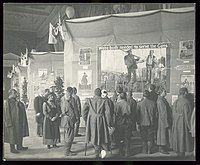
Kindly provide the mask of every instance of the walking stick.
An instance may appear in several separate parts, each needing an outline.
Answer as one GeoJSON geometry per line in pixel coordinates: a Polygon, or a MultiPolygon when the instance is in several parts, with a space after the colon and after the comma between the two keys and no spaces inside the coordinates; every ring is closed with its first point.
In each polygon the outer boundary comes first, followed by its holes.
{"type": "Polygon", "coordinates": [[[87,143],[85,143],[85,157],[86,155],[87,147],[87,143]]]}

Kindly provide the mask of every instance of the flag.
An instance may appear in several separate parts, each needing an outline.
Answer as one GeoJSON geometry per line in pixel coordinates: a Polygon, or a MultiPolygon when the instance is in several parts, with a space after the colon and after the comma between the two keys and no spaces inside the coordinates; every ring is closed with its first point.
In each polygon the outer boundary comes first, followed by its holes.
{"type": "Polygon", "coordinates": [[[56,35],[55,37],[54,29],[55,29],[53,25],[50,23],[49,26],[49,37],[48,44],[56,44],[57,42],[56,35]]]}

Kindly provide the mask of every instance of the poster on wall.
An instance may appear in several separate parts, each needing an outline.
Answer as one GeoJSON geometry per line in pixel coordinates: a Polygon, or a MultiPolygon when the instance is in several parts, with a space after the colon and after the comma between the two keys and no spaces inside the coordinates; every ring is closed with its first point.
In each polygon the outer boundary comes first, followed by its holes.
{"type": "Polygon", "coordinates": [[[38,75],[41,82],[41,84],[45,84],[47,82],[48,76],[48,70],[45,68],[39,68],[38,71],[38,75]]]}
{"type": "Polygon", "coordinates": [[[187,88],[189,93],[194,93],[195,83],[195,76],[193,75],[181,75],[181,87],[186,87],[187,88]]]}
{"type": "Polygon", "coordinates": [[[91,92],[92,88],[92,70],[79,70],[78,73],[78,87],[80,91],[91,92]]]}
{"type": "Polygon", "coordinates": [[[91,61],[91,55],[92,49],[90,48],[82,48],[81,50],[80,48],[79,62],[80,65],[90,65],[91,61]]]}
{"type": "Polygon", "coordinates": [[[193,60],[194,56],[194,40],[189,40],[185,41],[180,41],[179,44],[179,56],[180,60],[193,60]]]}
{"type": "Polygon", "coordinates": [[[157,86],[161,86],[165,88],[170,93],[170,56],[169,52],[170,47],[170,43],[156,43],[154,44],[145,44],[123,45],[101,46],[98,47],[98,55],[100,60],[99,63],[101,64],[99,68],[98,73],[101,78],[101,82],[100,86],[107,89],[109,91],[113,91],[116,85],[122,86],[128,89],[132,89],[135,92],[143,92],[146,87],[147,89],[149,84],[154,84],[157,86]],[[111,62],[112,60],[112,66],[111,62]]]}

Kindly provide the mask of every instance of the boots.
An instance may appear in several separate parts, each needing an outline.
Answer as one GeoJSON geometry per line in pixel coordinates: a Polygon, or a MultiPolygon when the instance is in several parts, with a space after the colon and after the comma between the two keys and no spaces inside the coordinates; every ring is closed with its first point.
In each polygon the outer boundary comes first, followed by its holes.
{"type": "Polygon", "coordinates": [[[159,152],[163,154],[169,154],[166,150],[165,148],[164,150],[164,146],[159,146],[159,152]]]}
{"type": "Polygon", "coordinates": [[[100,154],[100,150],[99,149],[95,149],[95,158],[100,158],[99,155],[100,154]]]}
{"type": "Polygon", "coordinates": [[[124,155],[124,142],[122,141],[120,141],[119,146],[119,153],[122,158],[124,155]]]}
{"type": "Polygon", "coordinates": [[[152,142],[148,141],[147,145],[148,147],[148,151],[147,149],[148,153],[148,154],[152,154],[152,142]]]}
{"type": "Polygon", "coordinates": [[[10,152],[13,153],[18,153],[20,152],[15,149],[15,145],[14,144],[10,144],[10,152]]]}
{"type": "Polygon", "coordinates": [[[71,152],[71,149],[70,151],[72,144],[72,142],[66,142],[65,147],[65,151],[64,155],[67,156],[72,156],[77,155],[75,153],[71,152]]]}
{"type": "Polygon", "coordinates": [[[147,142],[143,142],[143,148],[142,153],[147,154],[148,154],[148,149],[147,142]]]}

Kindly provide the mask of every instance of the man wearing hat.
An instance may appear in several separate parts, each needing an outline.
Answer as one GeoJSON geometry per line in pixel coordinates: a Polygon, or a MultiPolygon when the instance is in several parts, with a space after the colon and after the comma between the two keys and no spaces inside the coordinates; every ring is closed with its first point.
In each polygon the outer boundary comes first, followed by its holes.
{"type": "Polygon", "coordinates": [[[143,152],[147,154],[151,154],[152,152],[152,147],[154,138],[154,134],[155,128],[154,128],[156,120],[156,112],[157,114],[156,103],[148,98],[150,94],[148,90],[145,90],[143,94],[143,98],[145,98],[140,102],[138,103],[137,108],[137,122],[139,126],[141,135],[143,142],[143,152]]]}
{"type": "Polygon", "coordinates": [[[138,63],[140,58],[135,55],[133,55],[131,49],[127,50],[129,51],[126,51],[127,54],[124,58],[125,65],[127,66],[128,76],[128,83],[130,82],[131,78],[131,72],[133,75],[133,83],[136,82],[136,75],[137,63],[138,63]]]}

